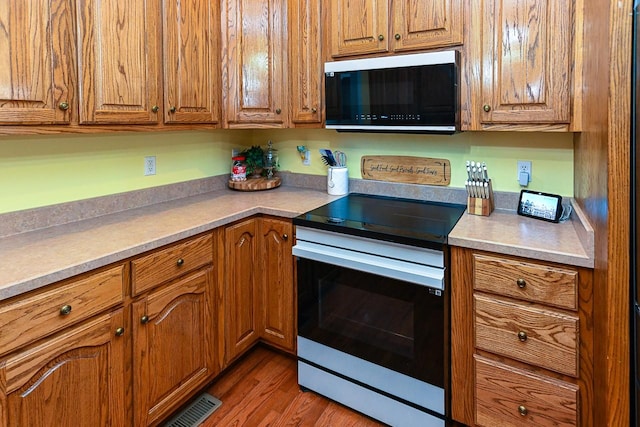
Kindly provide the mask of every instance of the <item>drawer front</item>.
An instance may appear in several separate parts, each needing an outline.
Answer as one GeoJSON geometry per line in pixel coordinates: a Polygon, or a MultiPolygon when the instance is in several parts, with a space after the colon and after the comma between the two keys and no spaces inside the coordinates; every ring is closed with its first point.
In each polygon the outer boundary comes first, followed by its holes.
{"type": "Polygon", "coordinates": [[[578,332],[579,318],[561,313],[504,300],[493,299],[480,295],[474,295],[475,346],[478,348],[561,373],[577,377],[578,373],[578,332]]]}
{"type": "Polygon", "coordinates": [[[475,371],[475,415],[477,425],[489,427],[500,426],[512,426],[516,427],[529,426],[543,427],[548,426],[558,427],[579,425],[578,412],[578,397],[579,389],[576,385],[552,378],[539,375],[499,363],[476,355],[474,359],[475,371]]]}
{"type": "Polygon", "coordinates": [[[122,302],[124,294],[124,280],[125,269],[124,265],[119,265],[107,270],[57,285],[53,285],[50,290],[0,306],[0,354],[6,353],[33,341],[60,330],[72,324],[101,312],[122,302]]]}
{"type": "Polygon", "coordinates": [[[137,295],[160,284],[174,279],[182,275],[212,262],[213,258],[213,247],[212,234],[203,236],[185,241],[155,252],[132,261],[132,280],[133,294],[137,295]]]}
{"type": "Polygon", "coordinates": [[[502,258],[475,254],[473,263],[474,267],[474,289],[522,299],[533,302],[538,302],[554,306],[573,310],[577,310],[577,291],[578,271],[560,268],[502,258]]]}

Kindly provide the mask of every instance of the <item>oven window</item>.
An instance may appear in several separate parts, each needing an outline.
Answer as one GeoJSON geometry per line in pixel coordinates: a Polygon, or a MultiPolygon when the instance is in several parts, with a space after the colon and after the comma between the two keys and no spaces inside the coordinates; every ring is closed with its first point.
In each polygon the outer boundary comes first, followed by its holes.
{"type": "Polygon", "coordinates": [[[445,341],[445,330],[447,326],[445,307],[445,296],[441,291],[389,278],[319,262],[298,258],[298,334],[304,337],[368,361],[422,380],[443,387],[448,354],[445,341]]]}

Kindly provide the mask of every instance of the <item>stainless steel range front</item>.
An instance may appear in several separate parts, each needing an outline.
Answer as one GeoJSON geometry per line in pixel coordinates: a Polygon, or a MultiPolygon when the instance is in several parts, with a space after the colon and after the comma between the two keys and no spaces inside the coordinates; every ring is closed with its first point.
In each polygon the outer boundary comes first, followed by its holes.
{"type": "Polygon", "coordinates": [[[449,301],[446,236],[465,209],[462,205],[442,204],[353,194],[294,219],[296,226],[296,244],[292,252],[297,258],[298,286],[298,380],[302,387],[317,392],[390,425],[405,426],[444,426],[449,412],[449,301]]]}

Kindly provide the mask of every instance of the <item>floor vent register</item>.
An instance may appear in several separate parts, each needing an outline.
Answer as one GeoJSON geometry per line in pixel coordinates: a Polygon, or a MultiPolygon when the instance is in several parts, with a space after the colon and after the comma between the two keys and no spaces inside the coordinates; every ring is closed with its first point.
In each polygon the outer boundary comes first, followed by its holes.
{"type": "Polygon", "coordinates": [[[204,393],[199,396],[187,407],[179,413],[166,424],[165,427],[196,427],[209,417],[213,412],[221,406],[222,402],[218,399],[206,393],[204,393]]]}

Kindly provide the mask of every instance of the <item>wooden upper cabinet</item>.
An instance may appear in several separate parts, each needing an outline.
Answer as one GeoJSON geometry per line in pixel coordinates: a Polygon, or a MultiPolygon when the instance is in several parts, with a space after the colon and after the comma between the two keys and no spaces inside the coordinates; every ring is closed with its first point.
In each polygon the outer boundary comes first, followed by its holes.
{"type": "Polygon", "coordinates": [[[392,26],[393,50],[398,51],[424,49],[461,44],[463,37],[463,11],[462,0],[394,0],[392,13],[393,21],[392,26]]]}
{"type": "Polygon", "coordinates": [[[228,127],[284,127],[288,126],[287,99],[287,79],[285,73],[287,60],[286,33],[286,12],[284,0],[223,0],[222,5],[222,36],[223,102],[225,110],[225,122],[228,127]]]}
{"type": "Polygon", "coordinates": [[[164,101],[164,122],[169,123],[215,123],[219,121],[220,113],[220,77],[218,41],[219,37],[219,2],[210,0],[163,0],[163,27],[164,101]]]}
{"type": "Polygon", "coordinates": [[[79,120],[80,124],[103,123],[155,123],[159,121],[158,68],[158,40],[161,34],[158,26],[159,2],[155,0],[77,0],[77,7],[79,78],[79,97],[80,109],[79,120]]]}
{"type": "Polygon", "coordinates": [[[481,2],[472,2],[471,16],[473,32],[470,36],[469,67],[468,75],[472,77],[471,129],[480,129],[486,124],[513,124],[524,123],[569,124],[571,116],[571,100],[572,50],[574,21],[572,1],[540,0],[485,0],[481,2]],[[473,75],[480,79],[474,82],[473,75]]]}
{"type": "Polygon", "coordinates": [[[338,57],[393,52],[421,50],[462,44],[463,36],[463,11],[462,0],[367,0],[349,1],[333,0],[329,3],[330,35],[330,48],[332,57],[338,57]]]}
{"type": "Polygon", "coordinates": [[[0,3],[0,124],[64,124],[70,122],[75,106],[75,60],[73,22],[73,2],[69,0],[7,0],[0,3]]]}
{"type": "Polygon", "coordinates": [[[322,102],[323,72],[321,22],[321,0],[290,0],[288,5],[289,33],[289,53],[290,104],[289,108],[290,114],[291,126],[313,124],[318,125],[322,123],[322,102]]]}

